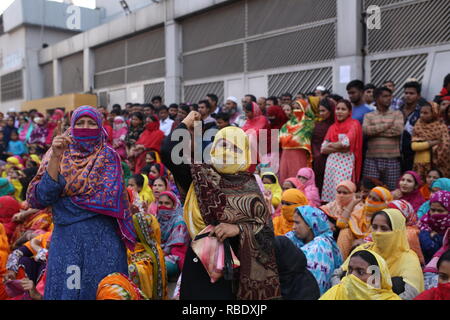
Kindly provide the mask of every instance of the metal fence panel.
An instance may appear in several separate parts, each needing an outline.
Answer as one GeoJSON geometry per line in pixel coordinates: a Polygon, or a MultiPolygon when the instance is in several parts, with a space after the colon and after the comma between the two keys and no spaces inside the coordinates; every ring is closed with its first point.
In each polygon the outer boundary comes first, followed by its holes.
{"type": "Polygon", "coordinates": [[[298,31],[265,39],[254,41],[248,43],[248,70],[253,71],[292,65],[296,65],[333,59],[336,55],[335,24],[331,23],[298,31]]]}
{"type": "Polygon", "coordinates": [[[9,101],[23,98],[23,75],[22,70],[18,70],[1,76],[1,101],[9,101]]]}
{"type": "Polygon", "coordinates": [[[155,96],[161,96],[164,102],[165,91],[164,87],[165,83],[164,82],[160,82],[158,83],[154,83],[145,85],[144,88],[144,99],[145,103],[151,103],[152,98],[155,96]]]}
{"type": "Polygon", "coordinates": [[[74,93],[83,92],[84,87],[83,84],[83,52],[63,58],[61,61],[61,76],[62,74],[61,87],[62,93],[74,93]]]}
{"type": "Polygon", "coordinates": [[[164,28],[159,28],[133,37],[127,40],[127,64],[129,65],[151,60],[159,58],[165,57],[165,32],[164,28]]]}
{"type": "Polygon", "coordinates": [[[394,81],[396,88],[395,96],[401,98],[403,91],[403,86],[408,78],[417,78],[421,83],[424,77],[428,54],[422,54],[420,55],[406,56],[387,59],[374,60],[370,62],[371,64],[370,71],[371,69],[370,82],[377,86],[381,85],[384,81],[394,81]]]}
{"type": "Polygon", "coordinates": [[[54,95],[54,90],[53,69],[53,63],[51,62],[41,66],[42,76],[44,97],[49,97],[54,95]]]}
{"type": "Polygon", "coordinates": [[[163,77],[165,76],[165,60],[159,61],[145,64],[127,68],[127,83],[137,82],[152,79],[163,77]]]}
{"type": "Polygon", "coordinates": [[[217,94],[219,101],[224,101],[224,81],[218,82],[213,82],[194,85],[190,85],[184,86],[184,101],[188,103],[197,103],[201,100],[205,99],[207,94],[217,94]]]}
{"type": "Polygon", "coordinates": [[[99,75],[95,75],[94,80],[94,81],[95,88],[104,88],[125,83],[125,71],[123,68],[122,70],[114,71],[106,73],[99,75]]]}
{"type": "Polygon", "coordinates": [[[314,91],[318,85],[325,86],[327,89],[332,90],[333,82],[333,71],[331,66],[326,68],[315,69],[296,72],[269,75],[268,79],[269,83],[269,96],[274,95],[278,96],[286,92],[288,92],[294,95],[301,93],[306,93],[314,91]]]}
{"type": "Polygon", "coordinates": [[[248,31],[249,35],[261,34],[270,31],[309,23],[337,17],[336,0],[248,0],[248,31]]]}

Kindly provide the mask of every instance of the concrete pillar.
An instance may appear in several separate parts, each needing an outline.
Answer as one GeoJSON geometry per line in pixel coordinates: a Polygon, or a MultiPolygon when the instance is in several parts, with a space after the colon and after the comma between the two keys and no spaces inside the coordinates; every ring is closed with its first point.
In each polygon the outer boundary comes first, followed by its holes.
{"type": "Polygon", "coordinates": [[[182,91],[181,89],[182,81],[182,32],[181,27],[174,19],[174,0],[168,0],[165,2],[166,8],[165,37],[166,68],[165,89],[165,103],[168,105],[172,103],[179,103],[182,99],[181,95],[182,91]]]}
{"type": "Polygon", "coordinates": [[[62,78],[61,61],[58,59],[54,59],[53,62],[53,81],[54,91],[54,95],[57,96],[62,94],[62,78]]]}
{"type": "Polygon", "coordinates": [[[95,61],[93,51],[89,48],[85,48],[83,52],[83,91],[86,92],[91,92],[94,88],[94,79],[95,61]]]}
{"type": "Polygon", "coordinates": [[[347,98],[346,85],[349,81],[357,79],[364,80],[364,61],[361,49],[363,48],[363,27],[360,21],[362,9],[362,5],[360,0],[348,0],[344,1],[337,1],[337,46],[336,51],[337,55],[334,63],[333,82],[333,91],[347,98]]]}

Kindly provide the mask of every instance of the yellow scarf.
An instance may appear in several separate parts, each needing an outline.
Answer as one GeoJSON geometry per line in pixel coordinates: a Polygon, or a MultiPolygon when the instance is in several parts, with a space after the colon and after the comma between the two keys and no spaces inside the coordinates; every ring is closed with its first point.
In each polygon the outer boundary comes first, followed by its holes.
{"type": "MultiPolygon", "coordinates": [[[[235,127],[226,127],[217,133],[210,152],[212,165],[219,173],[226,174],[234,174],[247,171],[251,164],[251,160],[250,145],[248,137],[242,129],[235,127]]],[[[192,183],[185,199],[184,214],[184,220],[187,225],[189,233],[192,239],[206,227],[200,211],[194,186],[192,183]]]]}
{"type": "Polygon", "coordinates": [[[275,177],[276,182],[273,184],[264,184],[265,189],[271,191],[272,195],[272,204],[275,209],[277,209],[281,202],[282,193],[283,191],[280,185],[277,177],[274,173],[270,172],[264,172],[262,175],[262,179],[266,176],[271,176],[275,177]]]}
{"type": "Polygon", "coordinates": [[[141,201],[147,203],[147,204],[151,204],[155,199],[153,192],[149,185],[149,180],[147,176],[146,175],[142,175],[144,178],[144,182],[142,190],[139,193],[139,197],[141,201]]]}
{"type": "MultiPolygon", "coordinates": [[[[322,300],[401,300],[399,296],[392,291],[392,285],[391,276],[387,264],[383,258],[374,251],[366,250],[369,252],[376,258],[380,273],[380,288],[376,288],[362,281],[354,275],[348,275],[343,278],[340,283],[329,290],[319,299],[322,300]]],[[[346,263],[345,267],[348,268],[348,264],[349,258],[346,263]]],[[[363,249],[354,250],[354,253],[361,250],[363,249]]]]}
{"type": "MultiPolygon", "coordinates": [[[[410,247],[407,239],[406,220],[402,213],[396,209],[385,209],[383,210],[388,216],[392,226],[392,231],[388,232],[373,232],[372,235],[373,242],[361,245],[357,248],[371,250],[379,254],[386,260],[390,273],[392,277],[402,276],[403,280],[415,288],[421,293],[424,289],[424,281],[423,274],[419,259],[417,255],[410,247]]],[[[346,265],[348,265],[348,259],[343,266],[346,265]]]]}

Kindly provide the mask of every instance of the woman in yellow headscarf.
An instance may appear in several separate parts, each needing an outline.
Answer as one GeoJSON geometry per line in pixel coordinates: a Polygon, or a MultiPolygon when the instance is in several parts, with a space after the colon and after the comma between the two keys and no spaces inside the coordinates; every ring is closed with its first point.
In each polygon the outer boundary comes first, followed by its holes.
{"type": "Polygon", "coordinates": [[[272,204],[275,210],[277,209],[281,202],[282,192],[283,192],[278,180],[278,178],[274,173],[270,172],[266,172],[262,174],[262,181],[266,190],[270,191],[272,195],[272,204]]]}
{"type": "Polygon", "coordinates": [[[392,285],[391,276],[386,261],[380,255],[373,251],[361,249],[355,250],[349,259],[346,268],[348,270],[345,277],[341,280],[339,284],[334,286],[323,295],[319,300],[402,300],[399,296],[392,291],[392,285]]]}
{"type": "MultiPolygon", "coordinates": [[[[422,270],[419,259],[416,253],[410,249],[407,238],[406,229],[406,220],[402,213],[396,209],[384,209],[378,212],[373,215],[371,220],[372,228],[372,237],[373,241],[360,246],[356,249],[362,249],[371,250],[382,256],[386,261],[392,278],[393,286],[393,291],[397,294],[404,300],[412,300],[424,290],[424,280],[422,270]]],[[[335,275],[337,276],[347,270],[348,262],[347,260],[341,268],[335,271],[335,275]]]]}
{"type": "Polygon", "coordinates": [[[308,205],[308,200],[304,194],[300,190],[296,189],[289,189],[284,191],[282,195],[281,202],[282,206],[281,211],[281,216],[275,217],[273,220],[274,230],[275,236],[281,236],[293,230],[294,222],[294,213],[296,208],[300,206],[304,206],[308,205]]]}
{"type": "MultiPolygon", "coordinates": [[[[180,300],[214,299],[264,300],[281,298],[281,291],[274,250],[274,235],[271,226],[271,214],[254,175],[248,171],[251,164],[251,158],[249,138],[242,129],[235,127],[227,127],[216,133],[210,154],[212,164],[174,164],[171,158],[172,150],[179,142],[169,135],[162,147],[162,161],[170,169],[181,192],[188,189],[184,209],[184,218],[192,239],[195,240],[205,227],[212,228],[209,236],[215,236],[220,243],[229,244],[240,262],[239,278],[234,277],[232,258],[225,265],[222,278],[213,283],[203,264],[205,260],[203,256],[197,256],[192,247],[188,248],[182,273],[180,289],[180,300]],[[264,246],[265,250],[257,249],[264,246]]],[[[189,130],[192,134],[195,122],[201,119],[201,115],[193,110],[173,132],[177,133],[180,129],[189,130]]],[[[189,154],[179,156],[191,158],[189,154]]],[[[190,141],[188,136],[185,143],[190,141]]]]}
{"type": "Polygon", "coordinates": [[[128,186],[132,188],[139,194],[140,200],[148,205],[150,205],[155,199],[153,192],[149,185],[149,180],[147,176],[142,174],[135,174],[130,178],[128,182],[128,186]]]}

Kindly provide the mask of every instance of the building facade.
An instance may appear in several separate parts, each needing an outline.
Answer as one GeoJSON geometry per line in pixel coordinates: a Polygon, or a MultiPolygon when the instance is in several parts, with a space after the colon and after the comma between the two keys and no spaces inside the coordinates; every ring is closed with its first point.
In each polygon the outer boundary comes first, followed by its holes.
{"type": "MultiPolygon", "coordinates": [[[[34,99],[70,93],[97,93],[101,105],[123,104],[127,102],[149,102],[154,95],[163,95],[166,103],[179,102],[196,102],[209,93],[216,93],[221,100],[230,95],[241,97],[249,92],[257,96],[278,95],[285,92],[295,93],[312,91],[319,84],[346,97],[345,84],[356,78],[379,85],[387,79],[397,83],[397,95],[401,94],[401,87],[408,78],[416,78],[424,83],[424,96],[430,99],[441,90],[443,77],[450,72],[450,26],[449,22],[450,0],[233,0],[162,0],[130,3],[131,14],[120,13],[113,7],[105,10],[112,13],[108,18],[103,17],[100,24],[38,51],[34,72],[41,80],[41,85],[23,83],[23,92],[32,90],[34,99]],[[365,14],[371,20],[382,23],[374,26],[364,22],[365,14]]],[[[29,100],[29,95],[24,95],[24,100],[29,100]]]]}

